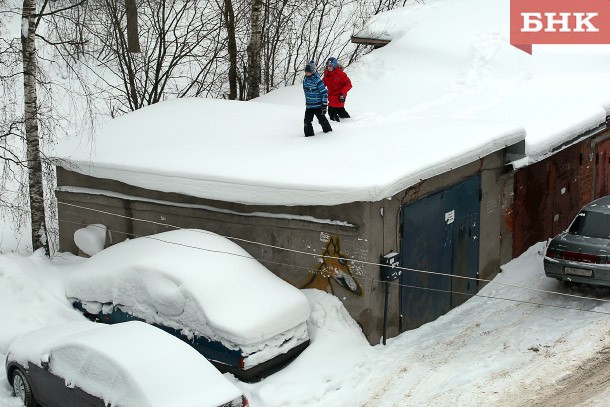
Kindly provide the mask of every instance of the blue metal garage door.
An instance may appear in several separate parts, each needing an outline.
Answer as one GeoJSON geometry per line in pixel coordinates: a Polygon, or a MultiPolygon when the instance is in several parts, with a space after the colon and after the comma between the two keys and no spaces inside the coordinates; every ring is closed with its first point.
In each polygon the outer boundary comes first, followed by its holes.
{"type": "Polygon", "coordinates": [[[465,301],[479,289],[476,281],[458,278],[454,276],[478,277],[479,249],[480,175],[476,175],[448,189],[404,206],[401,212],[402,237],[401,242],[401,259],[404,267],[451,275],[445,276],[404,270],[401,276],[400,305],[403,330],[413,329],[437,318],[465,301]]]}

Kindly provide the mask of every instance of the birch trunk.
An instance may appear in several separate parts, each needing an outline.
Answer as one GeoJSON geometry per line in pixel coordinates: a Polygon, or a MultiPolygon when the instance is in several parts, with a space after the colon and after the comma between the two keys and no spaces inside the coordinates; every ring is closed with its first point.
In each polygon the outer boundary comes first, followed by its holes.
{"type": "Polygon", "coordinates": [[[139,40],[139,36],[138,23],[137,19],[138,15],[136,1],[134,0],[125,0],[125,4],[127,24],[127,33],[128,51],[134,53],[140,53],[141,51],[139,40]]]}
{"type": "Polygon", "coordinates": [[[43,247],[48,256],[49,252],[45,214],[43,178],[38,127],[37,94],[36,81],[37,67],[35,42],[36,24],[36,0],[23,0],[21,36],[24,86],[24,109],[29,183],[29,195],[31,218],[31,230],[33,251],[43,247]]]}
{"type": "Polygon", "coordinates": [[[228,42],[229,69],[228,76],[230,90],[228,99],[233,100],[237,99],[237,55],[236,34],[234,12],[233,6],[231,0],[224,0],[224,13],[226,28],[227,28],[228,42]]]}
{"type": "Polygon", "coordinates": [[[252,0],[251,21],[251,35],[250,42],[247,49],[248,53],[248,79],[247,84],[248,88],[247,99],[249,100],[259,96],[260,92],[261,72],[261,53],[262,31],[262,0],[252,0]]]}

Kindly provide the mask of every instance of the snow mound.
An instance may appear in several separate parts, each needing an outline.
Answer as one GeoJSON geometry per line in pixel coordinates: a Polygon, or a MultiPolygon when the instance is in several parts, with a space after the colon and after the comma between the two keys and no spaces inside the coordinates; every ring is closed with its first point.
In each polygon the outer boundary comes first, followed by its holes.
{"type": "Polygon", "coordinates": [[[58,257],[54,262],[45,257],[43,249],[28,256],[22,256],[15,254],[0,255],[0,353],[5,353],[8,346],[15,337],[47,325],[79,320],[83,319],[82,315],[71,308],[64,294],[63,279],[68,274],[67,269],[74,267],[83,259],[75,256],[65,255],[70,260],[63,262],[58,257]]]}
{"type": "Polygon", "coordinates": [[[309,406],[317,405],[330,406],[347,404],[341,397],[334,399],[333,395],[339,388],[356,388],[361,381],[362,373],[368,369],[366,365],[370,360],[374,352],[357,324],[351,317],[339,299],[331,294],[315,289],[302,290],[309,302],[312,312],[307,324],[311,340],[309,347],[295,360],[281,371],[267,378],[263,382],[242,386],[250,389],[249,398],[253,405],[270,406],[301,406],[305,403],[309,406]],[[307,386],[294,386],[299,383],[307,383],[307,386]]]}
{"type": "Polygon", "coordinates": [[[104,249],[106,237],[106,226],[102,224],[93,224],[80,229],[76,230],[74,234],[74,242],[81,251],[90,256],[104,249]]]}
{"type": "Polygon", "coordinates": [[[126,312],[152,323],[160,324],[181,330],[188,335],[196,335],[223,342],[229,347],[254,345],[299,326],[304,324],[309,315],[309,306],[305,297],[299,290],[277,277],[236,244],[221,236],[202,230],[176,230],[122,242],[103,250],[84,262],[80,269],[72,273],[66,284],[66,297],[81,300],[85,306],[99,309],[104,304],[118,305],[126,312]]]}
{"type": "Polygon", "coordinates": [[[44,354],[50,354],[49,370],[64,379],[69,387],[76,386],[93,395],[104,399],[106,404],[137,407],[167,407],[180,406],[215,407],[240,397],[242,392],[227,380],[204,358],[188,345],[159,329],[144,323],[134,321],[113,325],[107,325],[82,322],[53,326],[32,332],[15,341],[9,349],[9,360],[25,361],[40,364],[40,357],[44,354]]]}
{"type": "Polygon", "coordinates": [[[311,310],[311,315],[307,322],[312,342],[315,342],[318,335],[324,337],[326,332],[332,332],[336,334],[342,334],[347,337],[356,338],[356,342],[360,339],[365,339],[360,327],[355,320],[351,317],[342,303],[336,296],[327,293],[320,290],[312,289],[306,289],[302,291],[306,296],[310,304],[311,310]]]}

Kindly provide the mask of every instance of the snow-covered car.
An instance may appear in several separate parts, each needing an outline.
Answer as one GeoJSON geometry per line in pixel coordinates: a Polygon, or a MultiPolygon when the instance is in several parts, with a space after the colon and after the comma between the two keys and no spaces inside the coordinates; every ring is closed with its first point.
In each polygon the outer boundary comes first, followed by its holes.
{"type": "Polygon", "coordinates": [[[152,324],[180,338],[191,345],[223,372],[227,371],[244,380],[256,380],[277,370],[292,360],[309,345],[309,339],[306,322],[310,313],[309,303],[302,292],[275,275],[229,239],[207,231],[192,229],[181,229],[129,240],[107,248],[94,255],[69,277],[66,283],[66,294],[76,308],[93,320],[110,324],[136,319],[152,324]]]}
{"type": "Polygon", "coordinates": [[[16,396],[28,407],[39,405],[46,407],[102,407],[110,405],[114,407],[246,407],[248,402],[239,389],[219,372],[204,358],[190,347],[171,335],[142,322],[132,321],[121,324],[111,325],[94,324],[89,322],[75,322],[43,328],[15,339],[9,347],[6,362],[6,376],[16,396]]]}
{"type": "Polygon", "coordinates": [[[572,222],[568,229],[552,239],[547,246],[544,258],[544,268],[546,276],[562,280],[593,285],[610,286],[610,195],[598,199],[583,207],[572,222]]]}

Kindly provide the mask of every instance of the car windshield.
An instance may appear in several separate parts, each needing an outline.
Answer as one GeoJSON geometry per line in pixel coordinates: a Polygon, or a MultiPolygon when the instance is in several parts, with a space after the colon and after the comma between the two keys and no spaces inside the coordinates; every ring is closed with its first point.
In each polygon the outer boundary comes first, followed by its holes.
{"type": "Polygon", "coordinates": [[[579,235],[597,238],[603,238],[607,239],[610,238],[610,215],[597,212],[581,211],[576,217],[569,230],[569,233],[575,235],[579,235]]]}

